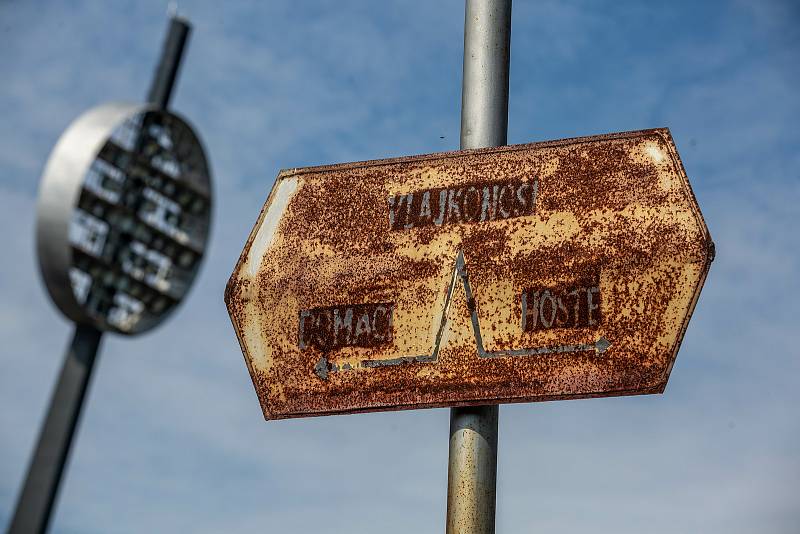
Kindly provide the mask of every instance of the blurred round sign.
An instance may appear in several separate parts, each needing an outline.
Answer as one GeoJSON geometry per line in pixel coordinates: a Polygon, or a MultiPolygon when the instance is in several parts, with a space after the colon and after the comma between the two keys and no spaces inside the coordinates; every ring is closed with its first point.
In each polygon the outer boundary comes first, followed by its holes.
{"type": "Polygon", "coordinates": [[[37,244],[40,267],[50,295],[61,311],[74,321],[125,334],[141,333],[159,324],[185,296],[195,277],[206,246],[210,223],[211,192],[209,167],[199,139],[187,122],[171,112],[148,105],[110,103],[88,110],[72,123],[58,141],[46,165],[40,188],[37,212],[37,244]]]}

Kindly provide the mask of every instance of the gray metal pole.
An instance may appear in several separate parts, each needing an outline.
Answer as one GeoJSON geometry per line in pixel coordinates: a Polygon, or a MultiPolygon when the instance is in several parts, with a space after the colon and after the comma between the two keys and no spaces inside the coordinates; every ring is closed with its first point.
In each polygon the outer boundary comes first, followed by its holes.
{"type": "Polygon", "coordinates": [[[500,146],[505,145],[507,141],[509,74],[511,23],[511,0],[467,0],[465,14],[464,54],[463,67],[461,127],[461,149],[500,146]]]}
{"type": "Polygon", "coordinates": [[[167,109],[174,84],[176,80],[186,42],[190,33],[191,27],[187,20],[174,16],[170,21],[170,25],[165,39],[160,60],[158,65],[147,97],[147,101],[156,105],[161,109],[167,109]]]}
{"type": "MultiPolygon", "coordinates": [[[[466,0],[464,46],[461,126],[461,149],[504,146],[507,140],[511,17],[512,0],[466,0]]],[[[495,405],[451,409],[450,428],[446,533],[451,534],[493,534],[495,530],[497,452],[499,408],[495,405]]]]}
{"type": "Polygon", "coordinates": [[[21,534],[42,533],[46,531],[64,467],[67,461],[72,440],[81,414],[81,410],[90,380],[101,338],[102,332],[91,326],[76,325],[73,340],[67,351],[58,381],[51,399],[48,412],[40,433],[38,441],[14,515],[8,530],[9,534],[21,534]]]}

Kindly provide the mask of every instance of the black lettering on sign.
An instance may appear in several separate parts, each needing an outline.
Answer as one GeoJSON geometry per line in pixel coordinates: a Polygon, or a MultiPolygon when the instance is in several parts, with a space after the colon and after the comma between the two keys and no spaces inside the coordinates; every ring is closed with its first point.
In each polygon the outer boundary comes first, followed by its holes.
{"type": "Polygon", "coordinates": [[[523,331],[528,332],[560,328],[572,329],[581,328],[595,328],[601,323],[601,297],[598,274],[590,279],[579,281],[568,286],[545,288],[528,289],[522,292],[521,299],[521,323],[523,331]]]}
{"type": "Polygon", "coordinates": [[[448,188],[439,188],[388,197],[388,212],[390,230],[404,230],[421,227],[451,224],[483,222],[501,220],[534,214],[538,187],[538,180],[525,180],[499,183],[478,183],[448,188]]]}
{"type": "Polygon", "coordinates": [[[343,347],[373,347],[392,342],[392,322],[394,303],[378,303],[314,308],[300,311],[298,336],[299,348],[304,349],[312,346],[325,352],[343,347]]]}

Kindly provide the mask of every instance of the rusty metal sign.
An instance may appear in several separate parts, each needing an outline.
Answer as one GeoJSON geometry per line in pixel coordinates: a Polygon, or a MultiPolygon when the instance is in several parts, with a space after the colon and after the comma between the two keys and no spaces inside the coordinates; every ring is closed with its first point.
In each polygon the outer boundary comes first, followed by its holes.
{"type": "Polygon", "coordinates": [[[225,300],[266,418],[271,419],[353,412],[655,393],[663,392],[679,346],[713,257],[713,245],[668,129],[660,129],[542,143],[281,171],[227,285],[225,300]]]}

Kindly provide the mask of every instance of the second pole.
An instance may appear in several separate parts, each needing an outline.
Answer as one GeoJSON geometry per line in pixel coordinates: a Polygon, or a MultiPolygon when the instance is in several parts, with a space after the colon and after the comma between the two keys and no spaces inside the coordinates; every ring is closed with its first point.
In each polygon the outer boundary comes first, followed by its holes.
{"type": "MultiPolygon", "coordinates": [[[[8,529],[8,534],[42,534],[47,531],[79,421],[90,382],[103,332],[95,326],[87,324],[76,324],[74,337],[68,350],[39,435],[38,441],[19,495],[15,511],[8,529]]],[[[163,110],[167,108],[191,27],[187,21],[173,16],[163,47],[161,55],[148,96],[148,101],[163,110]]],[[[64,291],[73,291],[68,286],[64,291]]]]}
{"type": "MultiPolygon", "coordinates": [[[[461,149],[503,146],[507,140],[511,15],[512,0],[466,0],[464,40],[461,127],[461,149]]],[[[451,409],[449,452],[446,533],[451,534],[494,534],[495,528],[496,485],[499,406],[494,405],[451,409]]]]}

